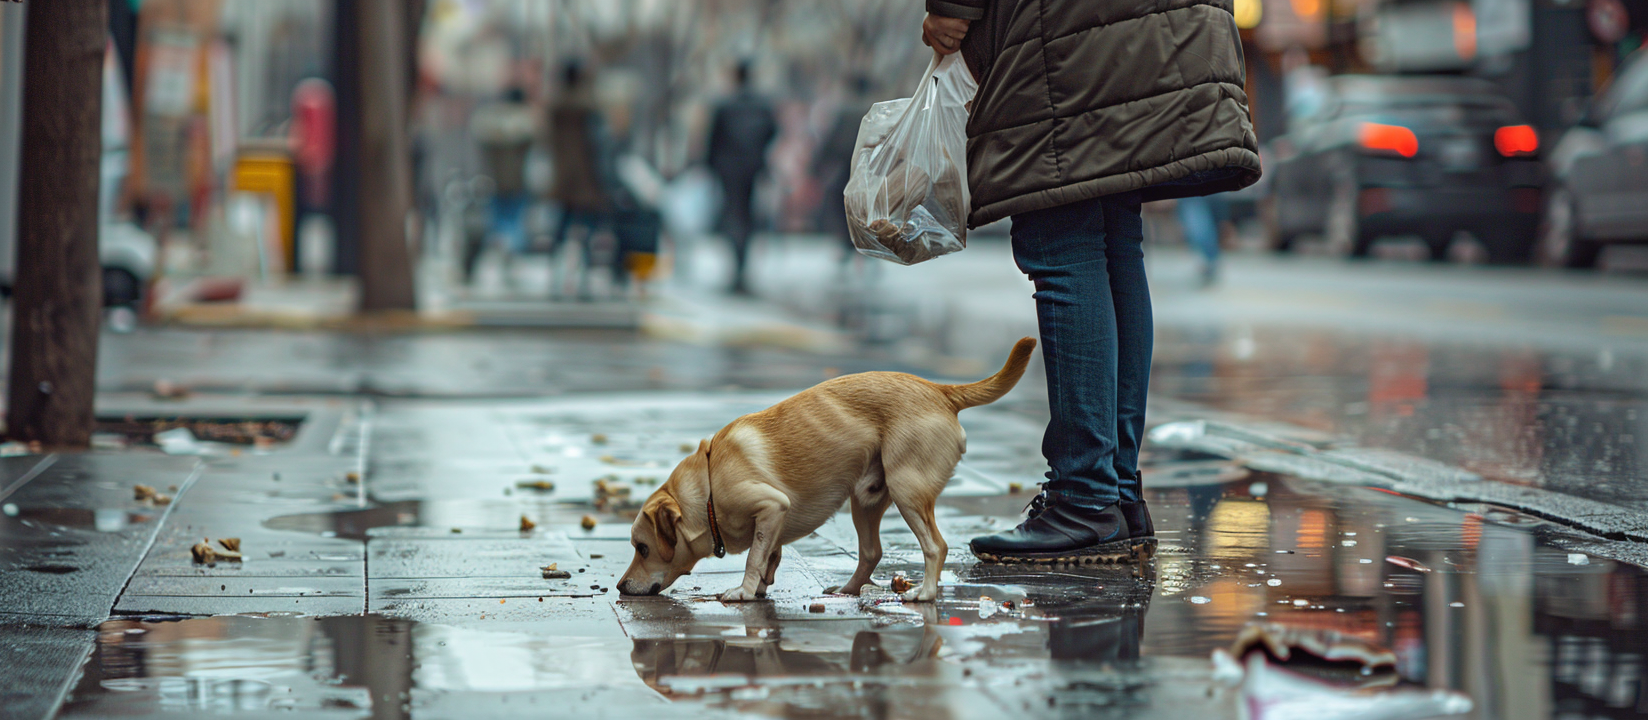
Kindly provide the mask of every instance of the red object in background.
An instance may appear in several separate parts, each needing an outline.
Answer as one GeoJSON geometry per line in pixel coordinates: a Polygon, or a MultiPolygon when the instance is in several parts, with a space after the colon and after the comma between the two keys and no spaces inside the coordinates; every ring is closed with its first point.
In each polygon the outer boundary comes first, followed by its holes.
{"type": "Polygon", "coordinates": [[[1373,123],[1362,123],[1359,133],[1359,142],[1365,149],[1374,150],[1389,151],[1408,158],[1414,157],[1418,150],[1418,141],[1414,132],[1410,129],[1402,126],[1373,123]]]}
{"type": "Polygon", "coordinates": [[[289,139],[299,173],[303,175],[306,183],[303,201],[311,207],[324,205],[328,194],[325,179],[335,157],[336,135],[336,107],[333,87],[326,81],[315,77],[301,81],[294,90],[292,104],[293,114],[289,139]]]}
{"type": "Polygon", "coordinates": [[[1538,149],[1539,141],[1537,133],[1531,126],[1525,125],[1500,127],[1494,134],[1494,144],[1496,149],[1501,155],[1509,157],[1534,154],[1538,149]]]}

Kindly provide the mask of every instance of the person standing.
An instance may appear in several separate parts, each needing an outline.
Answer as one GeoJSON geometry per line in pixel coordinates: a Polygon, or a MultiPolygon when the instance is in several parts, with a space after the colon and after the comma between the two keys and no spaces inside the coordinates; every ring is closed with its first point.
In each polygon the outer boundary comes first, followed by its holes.
{"type": "Polygon", "coordinates": [[[735,92],[715,109],[710,128],[706,156],[708,164],[721,183],[723,194],[722,226],[732,244],[734,255],[734,273],[730,291],[735,294],[749,294],[746,273],[750,237],[753,230],[752,204],[755,182],[765,168],[768,147],[777,135],[778,125],[770,104],[750,89],[751,69],[747,62],[740,62],[735,69],[735,92]]]}
{"type": "Polygon", "coordinates": [[[1051,467],[1025,521],[1010,531],[973,538],[970,549],[984,561],[1073,563],[1113,560],[1153,549],[1154,531],[1142,493],[1138,464],[1153,341],[1152,313],[1143,261],[1140,203],[1238,189],[1257,181],[1261,168],[1245,95],[1242,51],[1233,14],[1216,0],[1185,0],[1175,3],[1089,3],[1078,0],[927,0],[922,40],[942,55],[960,52],[980,85],[969,116],[967,162],[972,202],[970,228],[1009,217],[1015,263],[1033,280],[1051,416],[1041,448],[1051,467]]]}

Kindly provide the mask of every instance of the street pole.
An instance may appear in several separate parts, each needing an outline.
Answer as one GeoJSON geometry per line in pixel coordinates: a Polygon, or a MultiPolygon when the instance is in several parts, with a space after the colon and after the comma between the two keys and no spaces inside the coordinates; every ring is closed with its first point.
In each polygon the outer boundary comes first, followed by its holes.
{"type": "Polygon", "coordinates": [[[7,435],[14,440],[37,442],[49,447],[86,447],[94,424],[93,402],[102,287],[98,255],[102,68],[105,50],[107,0],[51,0],[31,8],[26,23],[16,271],[12,307],[11,363],[7,400],[7,435]]]}
{"type": "Polygon", "coordinates": [[[356,0],[356,27],[360,65],[359,117],[360,131],[359,199],[361,311],[415,310],[412,260],[408,245],[407,225],[412,202],[411,155],[407,135],[408,99],[408,73],[406,49],[407,6],[404,0],[356,0]]]}

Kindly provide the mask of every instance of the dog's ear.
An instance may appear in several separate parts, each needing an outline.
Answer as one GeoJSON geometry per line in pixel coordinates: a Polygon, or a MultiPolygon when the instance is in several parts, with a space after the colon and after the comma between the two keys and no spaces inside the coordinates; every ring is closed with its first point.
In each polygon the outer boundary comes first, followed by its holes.
{"type": "Polygon", "coordinates": [[[658,542],[654,549],[661,560],[667,563],[673,561],[678,539],[677,527],[682,517],[679,506],[673,497],[665,495],[649,515],[658,542]]]}
{"type": "Polygon", "coordinates": [[[709,445],[708,440],[701,440],[697,450],[697,454],[702,454],[707,456],[709,452],[709,445]]]}

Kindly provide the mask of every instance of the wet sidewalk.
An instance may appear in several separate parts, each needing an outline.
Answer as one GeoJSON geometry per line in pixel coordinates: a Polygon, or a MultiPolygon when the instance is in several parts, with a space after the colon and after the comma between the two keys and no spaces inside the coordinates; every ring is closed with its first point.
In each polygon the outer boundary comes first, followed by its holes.
{"type": "MultiPolygon", "coordinates": [[[[742,573],[742,556],[706,562],[661,598],[620,598],[611,586],[630,558],[625,504],[594,506],[595,479],[624,485],[639,500],[697,438],[787,393],[679,391],[534,399],[269,400],[263,411],[307,418],[290,442],[185,458],[148,450],[5,461],[6,608],[26,607],[4,623],[6,664],[31,668],[6,680],[7,716],[42,717],[63,694],[59,717],[253,715],[289,710],[320,717],[1003,717],[1296,717],[1300,708],[1336,709],[1313,717],[1483,717],[1629,716],[1641,711],[1636,656],[1648,641],[1648,585],[1641,570],[1572,550],[1585,539],[1537,518],[1488,506],[1441,507],[1388,493],[1255,472],[1207,455],[1155,451],[1144,459],[1162,550],[1152,565],[1042,571],[975,564],[964,539],[1015,523],[1036,475],[1040,422],[1006,407],[964,412],[971,450],[941,503],[939,525],[952,546],[938,603],[901,603],[880,587],[859,598],[826,595],[856,564],[853,528],[844,513],[789,548],[769,601],[725,606],[712,596],[742,573]],[[1392,649],[1388,671],[1369,676],[1270,660],[1220,666],[1209,658],[1254,620],[1343,633],[1329,647],[1392,649]],[[195,565],[190,545],[237,536],[243,561],[195,565]],[[164,507],[132,500],[130,483],[178,488],[164,507]],[[546,581],[540,568],[553,563],[572,578],[546,581]],[[20,586],[29,586],[33,604],[17,606],[20,586]]],[[[884,588],[896,574],[920,575],[920,549],[895,511],[882,524],[887,553],[875,580],[884,588]]]]}

